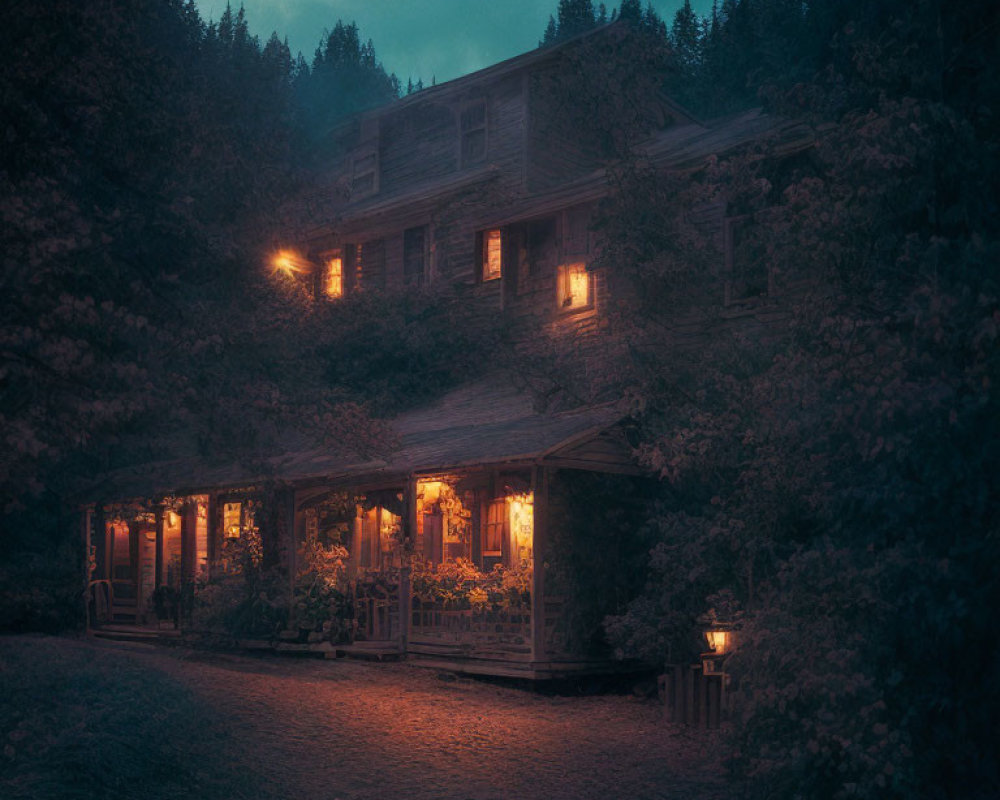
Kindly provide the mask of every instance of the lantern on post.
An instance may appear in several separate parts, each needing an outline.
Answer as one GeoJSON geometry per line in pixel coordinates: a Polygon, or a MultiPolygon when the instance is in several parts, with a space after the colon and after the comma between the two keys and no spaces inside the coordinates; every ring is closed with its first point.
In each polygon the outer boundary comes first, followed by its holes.
{"type": "Polygon", "coordinates": [[[733,631],[729,626],[716,624],[704,631],[709,648],[707,652],[702,653],[702,665],[704,674],[724,674],[724,663],[733,648],[733,631]]]}

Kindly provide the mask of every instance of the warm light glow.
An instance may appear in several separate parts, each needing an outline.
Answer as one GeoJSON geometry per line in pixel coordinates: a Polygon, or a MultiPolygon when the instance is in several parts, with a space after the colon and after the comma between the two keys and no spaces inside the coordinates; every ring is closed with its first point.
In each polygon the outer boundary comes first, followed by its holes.
{"type": "Polygon", "coordinates": [[[418,483],[418,493],[422,501],[422,505],[426,507],[437,503],[441,493],[443,482],[431,480],[420,480],[418,483]]]}
{"type": "Polygon", "coordinates": [[[289,276],[309,272],[309,267],[308,262],[300,255],[292,250],[287,250],[283,249],[274,254],[271,260],[271,265],[274,272],[283,274],[289,276]]]}
{"type": "Polygon", "coordinates": [[[223,533],[226,538],[239,538],[241,531],[241,503],[225,503],[223,507],[223,533]]]}
{"type": "Polygon", "coordinates": [[[341,257],[335,257],[328,260],[326,267],[324,286],[324,291],[327,296],[333,298],[337,298],[342,297],[344,292],[343,277],[343,261],[341,257]]]}
{"type": "Polygon", "coordinates": [[[558,302],[561,309],[568,310],[586,307],[590,304],[590,277],[584,263],[574,263],[560,266],[558,277],[558,302]]]}
{"type": "Polygon", "coordinates": [[[171,528],[175,527],[178,523],[178,516],[176,512],[172,510],[167,512],[166,518],[167,526],[171,528]]]}
{"type": "Polygon", "coordinates": [[[728,651],[729,645],[729,632],[724,630],[712,630],[706,631],[705,635],[709,645],[709,648],[717,654],[724,654],[728,651]]]}
{"type": "Polygon", "coordinates": [[[482,279],[486,281],[501,278],[502,250],[502,241],[501,230],[495,229],[484,232],[483,251],[483,272],[482,279]]]}
{"type": "Polygon", "coordinates": [[[512,535],[513,554],[516,560],[525,562],[530,561],[532,555],[533,541],[533,524],[534,520],[533,505],[533,491],[523,494],[511,495],[506,498],[508,508],[510,528],[512,535]]]}

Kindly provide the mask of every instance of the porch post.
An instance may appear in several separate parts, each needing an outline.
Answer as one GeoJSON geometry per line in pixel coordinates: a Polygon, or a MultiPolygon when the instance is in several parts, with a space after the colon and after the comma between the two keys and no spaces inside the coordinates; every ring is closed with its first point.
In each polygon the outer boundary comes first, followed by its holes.
{"type": "Polygon", "coordinates": [[[181,521],[181,581],[176,620],[177,627],[188,626],[191,622],[191,616],[194,604],[195,578],[197,571],[197,539],[198,503],[192,497],[188,497],[182,506],[181,521]]]}
{"type": "Polygon", "coordinates": [[[81,513],[82,534],[84,546],[84,560],[85,584],[83,598],[85,617],[85,631],[91,631],[91,611],[90,607],[91,593],[90,583],[92,579],[91,564],[91,550],[94,507],[90,505],[85,507],[81,513]]]}
{"type": "Polygon", "coordinates": [[[98,552],[98,565],[97,576],[103,580],[110,580],[112,572],[112,544],[113,538],[108,529],[108,515],[104,505],[100,505],[97,510],[98,552]]]}
{"type": "Polygon", "coordinates": [[[411,573],[410,557],[414,548],[417,531],[417,479],[412,475],[408,478],[405,490],[405,515],[402,540],[399,590],[400,640],[399,645],[401,654],[405,654],[408,646],[409,632],[412,616],[411,573]]]}
{"type": "Polygon", "coordinates": [[[531,599],[531,661],[536,662],[546,657],[545,637],[544,566],[547,544],[549,470],[544,466],[536,465],[532,471],[533,508],[532,576],[531,599]]]}
{"type": "Polygon", "coordinates": [[[297,573],[298,543],[304,536],[300,537],[300,531],[304,523],[304,514],[297,510],[297,491],[293,486],[289,486],[287,490],[285,509],[285,522],[282,537],[285,548],[285,564],[288,574],[288,613],[286,621],[286,627],[291,626],[295,593],[295,586],[297,573]]]}
{"type": "Polygon", "coordinates": [[[195,574],[196,550],[195,534],[197,521],[197,506],[189,498],[183,503],[180,516],[181,532],[181,585],[183,591],[192,582],[195,574]]]}
{"type": "Polygon", "coordinates": [[[163,581],[164,537],[165,514],[164,513],[163,504],[158,504],[155,510],[155,530],[156,534],[155,543],[155,582],[154,591],[162,585],[163,581]]]}
{"type": "Polygon", "coordinates": [[[219,522],[218,518],[219,512],[218,494],[212,491],[209,495],[207,506],[207,517],[206,521],[207,533],[207,573],[210,578],[215,577],[217,573],[217,563],[220,553],[220,549],[218,541],[219,522]]]}

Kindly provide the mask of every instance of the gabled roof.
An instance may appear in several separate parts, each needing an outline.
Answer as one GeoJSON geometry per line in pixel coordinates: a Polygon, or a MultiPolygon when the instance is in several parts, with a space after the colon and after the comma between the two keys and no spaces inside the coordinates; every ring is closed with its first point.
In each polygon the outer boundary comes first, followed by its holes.
{"type": "MultiPolygon", "coordinates": [[[[548,61],[554,60],[567,50],[582,42],[606,36],[624,37],[629,35],[629,27],[627,23],[617,20],[593,28],[566,39],[539,47],[497,63],[439,84],[427,87],[385,105],[362,112],[359,116],[376,116],[427,101],[447,101],[453,97],[548,61]]],[[[693,120],[692,115],[671,99],[665,97],[664,101],[677,115],[693,120]]]]}
{"type": "MultiPolygon", "coordinates": [[[[613,403],[554,413],[535,411],[531,397],[506,379],[493,377],[460,387],[431,404],[402,414],[390,422],[399,446],[383,458],[371,458],[298,443],[252,467],[237,463],[210,465],[195,457],[143,465],[114,473],[101,486],[98,499],[111,500],[190,494],[233,488],[274,480],[300,485],[324,483],[359,486],[404,479],[407,475],[441,473],[479,467],[542,462],[611,428],[625,416],[613,403]]],[[[565,466],[588,468],[576,455],[565,466]]],[[[621,459],[628,459],[627,447],[621,452],[621,459]]]]}

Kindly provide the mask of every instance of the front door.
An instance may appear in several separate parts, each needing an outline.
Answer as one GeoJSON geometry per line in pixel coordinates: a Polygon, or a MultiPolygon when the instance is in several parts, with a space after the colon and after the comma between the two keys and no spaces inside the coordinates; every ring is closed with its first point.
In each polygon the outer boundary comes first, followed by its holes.
{"type": "Polygon", "coordinates": [[[136,622],[139,610],[139,562],[138,553],[139,535],[138,526],[122,520],[109,522],[112,555],[111,560],[111,576],[113,595],[112,617],[115,622],[136,622]]]}

